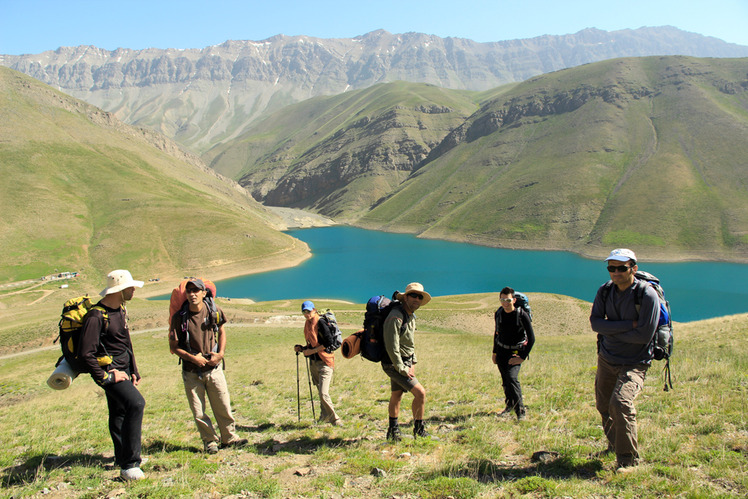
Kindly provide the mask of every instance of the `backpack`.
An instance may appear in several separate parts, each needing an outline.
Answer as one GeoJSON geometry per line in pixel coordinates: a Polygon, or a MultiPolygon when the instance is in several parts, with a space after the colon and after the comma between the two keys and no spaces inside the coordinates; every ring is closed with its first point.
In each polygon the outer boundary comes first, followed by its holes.
{"type": "Polygon", "coordinates": [[[337,322],[334,314],[330,309],[326,309],[325,313],[320,314],[320,319],[327,327],[321,328],[322,334],[319,340],[326,347],[324,352],[331,353],[340,348],[342,341],[342,334],[337,322]]]}
{"type": "MultiPolygon", "coordinates": [[[[62,355],[55,365],[59,365],[64,359],[76,373],[86,373],[90,370],[80,357],[80,342],[82,334],[84,318],[90,310],[95,309],[101,311],[104,322],[100,336],[106,331],[108,324],[108,315],[105,309],[97,304],[93,304],[88,294],[67,300],[64,304],[59,323],[59,333],[54,342],[60,341],[62,355]]],[[[105,351],[103,356],[96,358],[102,367],[112,363],[112,358],[105,351]]]]}
{"type": "MultiPolygon", "coordinates": [[[[186,287],[192,278],[188,278],[183,280],[177,287],[173,289],[170,300],[169,317],[169,326],[171,329],[171,320],[174,314],[179,314],[181,321],[181,333],[177,338],[179,346],[186,351],[191,351],[190,347],[188,327],[189,319],[189,303],[187,302],[186,287]]],[[[220,314],[214,301],[217,291],[215,284],[209,280],[201,278],[206,287],[206,297],[202,300],[208,311],[208,315],[206,318],[206,324],[216,333],[220,327],[218,325],[221,321],[220,314]]],[[[170,353],[174,354],[173,349],[170,353]]]]}
{"type": "MultiPolygon", "coordinates": [[[[368,300],[361,334],[361,356],[366,359],[373,362],[389,362],[390,360],[385,347],[383,336],[383,324],[392,310],[403,305],[395,297],[400,293],[396,290],[390,299],[382,295],[374,296],[368,300]]],[[[404,321],[401,327],[401,333],[407,325],[404,321]]]]}
{"type": "MultiPolygon", "coordinates": [[[[523,293],[515,291],[513,295],[515,299],[515,308],[522,309],[526,312],[531,322],[532,322],[532,311],[529,302],[528,296],[523,293]]],[[[502,307],[499,307],[496,311],[494,315],[496,327],[494,332],[498,333],[499,325],[501,322],[501,313],[502,307]]],[[[517,314],[517,325],[519,325],[519,314],[517,314]]]]}
{"type": "MultiPolygon", "coordinates": [[[[652,342],[653,344],[653,356],[654,360],[665,360],[664,375],[665,380],[664,391],[668,391],[672,386],[670,366],[670,360],[674,346],[674,340],[672,322],[672,316],[669,303],[665,297],[664,290],[660,284],[660,280],[652,274],[638,269],[635,275],[636,279],[641,283],[647,283],[644,285],[639,285],[635,297],[635,304],[638,313],[645,290],[645,285],[649,285],[656,291],[658,298],[660,312],[658,322],[652,342]]],[[[613,285],[612,281],[609,281],[604,285],[602,299],[605,304],[609,293],[613,285]]]]}

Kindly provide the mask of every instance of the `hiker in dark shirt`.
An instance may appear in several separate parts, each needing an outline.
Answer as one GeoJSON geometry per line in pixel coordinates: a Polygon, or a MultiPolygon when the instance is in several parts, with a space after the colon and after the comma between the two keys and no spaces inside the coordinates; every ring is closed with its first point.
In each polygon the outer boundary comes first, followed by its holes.
{"type": "Polygon", "coordinates": [[[634,277],[638,268],[635,253],[628,249],[616,249],[611,252],[606,261],[612,285],[604,285],[599,288],[594,300],[590,317],[591,328],[598,334],[598,361],[595,385],[596,407],[602,418],[602,426],[608,441],[608,448],[600,454],[615,452],[619,471],[625,472],[637,464],[639,460],[635,399],[642,390],[644,381],[653,356],[653,339],[659,318],[659,300],[655,289],[634,277]],[[641,300],[637,305],[637,294],[641,294],[641,300]]]}
{"type": "Polygon", "coordinates": [[[535,337],[530,317],[524,309],[515,307],[516,299],[514,289],[505,286],[500,293],[501,308],[496,312],[495,328],[492,358],[492,362],[497,365],[501,375],[505,399],[505,408],[500,416],[511,415],[514,411],[519,421],[526,418],[526,410],[523,401],[519,376],[521,365],[528,357],[535,341],[535,337]]]}
{"type": "Polygon", "coordinates": [[[430,301],[431,297],[420,283],[409,283],[406,288],[405,292],[398,295],[397,300],[403,304],[393,308],[385,320],[383,327],[383,337],[387,354],[381,364],[384,371],[391,379],[391,396],[388,407],[389,417],[389,424],[386,436],[388,440],[398,441],[402,438],[398,421],[402,397],[406,391],[413,395],[412,410],[414,420],[413,437],[429,438],[423,422],[426,392],[424,388],[415,376],[415,365],[417,361],[415,350],[415,311],[430,301]]]}
{"type": "Polygon", "coordinates": [[[169,338],[170,349],[182,360],[182,378],[188,402],[205,450],[209,454],[217,454],[220,447],[243,447],[249,442],[237,434],[228,388],[223,369],[223,363],[227,341],[224,326],[226,321],[222,310],[216,306],[214,312],[208,310],[205,300],[207,292],[205,283],[201,279],[193,278],[185,286],[187,300],[180,310],[172,316],[170,325],[169,338]],[[221,434],[219,438],[206,411],[206,393],[221,434]]]}
{"type": "Polygon", "coordinates": [[[105,311],[94,308],[85,316],[80,348],[80,355],[95,382],[105,390],[109,411],[109,430],[114,445],[115,461],[121,469],[120,477],[125,481],[144,479],[144,474],[140,468],[141,460],[141,430],[145,401],[137,388],[141,379],[135,360],[127,322],[125,303],[133,297],[135,288],[144,286],[142,281],[135,281],[128,270],[116,270],[109,273],[107,277],[108,286],[101,292],[102,300],[98,303],[105,311]]]}

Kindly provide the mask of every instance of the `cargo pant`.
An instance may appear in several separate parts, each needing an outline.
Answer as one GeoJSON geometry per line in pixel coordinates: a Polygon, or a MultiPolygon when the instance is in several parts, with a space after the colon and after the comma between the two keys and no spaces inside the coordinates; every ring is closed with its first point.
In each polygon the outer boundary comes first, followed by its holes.
{"type": "Polygon", "coordinates": [[[634,401],[641,391],[649,366],[645,364],[627,365],[614,365],[609,363],[599,355],[595,385],[596,407],[602,418],[602,426],[609,443],[609,448],[615,451],[619,466],[628,466],[636,464],[639,458],[638,447],[636,412],[634,401]]]}
{"type": "Polygon", "coordinates": [[[235,421],[232,413],[229,392],[222,367],[218,365],[212,370],[198,373],[186,371],[182,371],[185,391],[198,430],[204,445],[213,442],[219,443],[219,438],[206,411],[206,403],[205,398],[207,394],[220,434],[220,443],[227,444],[240,438],[235,430],[235,421]]]}
{"type": "Polygon", "coordinates": [[[319,418],[319,422],[328,422],[335,425],[340,424],[340,419],[336,413],[329,392],[333,377],[333,369],[320,360],[310,360],[310,371],[313,383],[318,388],[321,410],[319,418]]]}

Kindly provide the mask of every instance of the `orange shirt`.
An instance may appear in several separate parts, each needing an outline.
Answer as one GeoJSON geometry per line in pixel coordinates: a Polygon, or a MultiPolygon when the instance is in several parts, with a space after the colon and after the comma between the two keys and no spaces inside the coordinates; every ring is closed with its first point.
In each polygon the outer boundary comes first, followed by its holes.
{"type": "MultiPolygon", "coordinates": [[[[304,327],[304,336],[308,344],[314,349],[322,344],[318,340],[317,327],[320,315],[316,314],[313,316],[306,320],[304,327]]],[[[328,353],[323,350],[317,354],[322,361],[328,366],[334,369],[334,353],[328,353]]]]}

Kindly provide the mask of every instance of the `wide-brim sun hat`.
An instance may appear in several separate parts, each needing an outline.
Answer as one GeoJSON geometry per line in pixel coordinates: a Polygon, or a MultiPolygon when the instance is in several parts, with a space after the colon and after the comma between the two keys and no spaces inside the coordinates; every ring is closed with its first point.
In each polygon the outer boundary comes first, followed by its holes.
{"type": "Polygon", "coordinates": [[[99,293],[102,297],[106,295],[116,293],[131,287],[136,287],[140,288],[144,286],[144,281],[138,281],[133,279],[130,272],[127,270],[114,270],[107,275],[107,287],[99,293]]]}
{"type": "Polygon", "coordinates": [[[423,285],[416,282],[414,282],[407,285],[405,291],[398,294],[397,299],[402,302],[404,301],[405,297],[408,293],[413,292],[418,293],[423,295],[423,300],[421,301],[421,305],[426,305],[431,299],[431,295],[425,291],[423,285]]]}

